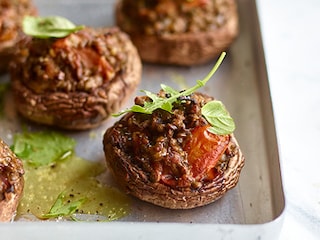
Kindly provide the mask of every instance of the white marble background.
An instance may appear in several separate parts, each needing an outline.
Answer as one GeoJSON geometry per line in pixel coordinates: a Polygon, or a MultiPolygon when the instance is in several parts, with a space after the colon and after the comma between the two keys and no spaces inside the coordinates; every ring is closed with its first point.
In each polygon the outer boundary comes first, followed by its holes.
{"type": "Polygon", "coordinates": [[[293,0],[257,0],[269,77],[279,143],[282,173],[286,202],[285,219],[280,239],[306,239],[311,240],[320,238],[320,158],[319,154],[320,144],[319,138],[320,134],[320,6],[320,0],[307,0],[303,1],[293,0]]]}

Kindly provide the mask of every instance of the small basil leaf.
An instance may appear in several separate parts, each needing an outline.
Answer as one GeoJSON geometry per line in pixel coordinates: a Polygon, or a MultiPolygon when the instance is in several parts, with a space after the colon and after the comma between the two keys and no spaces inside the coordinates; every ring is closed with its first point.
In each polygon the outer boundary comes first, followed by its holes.
{"type": "Polygon", "coordinates": [[[56,16],[44,17],[40,17],[26,16],[23,20],[22,27],[23,25],[23,30],[25,34],[38,38],[62,38],[67,36],[72,33],[82,29],[85,27],[83,26],[77,26],[67,19],[62,17],[56,16]]]}
{"type": "Polygon", "coordinates": [[[217,101],[215,100],[207,103],[202,107],[201,112],[202,114],[210,124],[213,127],[210,127],[209,131],[218,135],[224,135],[231,134],[235,129],[235,124],[233,120],[230,115],[221,101],[217,101]]]}
{"type": "Polygon", "coordinates": [[[79,208],[86,200],[87,199],[80,199],[76,201],[66,202],[65,203],[65,198],[64,193],[60,193],[55,202],[51,208],[49,212],[49,213],[42,215],[43,218],[54,218],[64,216],[69,216],[76,212],[79,208]]]}
{"type": "Polygon", "coordinates": [[[14,142],[12,148],[13,152],[19,157],[30,164],[37,167],[52,164],[59,161],[63,161],[65,159],[69,156],[73,154],[75,145],[76,143],[74,139],[68,137],[58,133],[54,132],[37,132],[31,133],[25,132],[23,133],[19,133],[14,136],[14,142]]]}

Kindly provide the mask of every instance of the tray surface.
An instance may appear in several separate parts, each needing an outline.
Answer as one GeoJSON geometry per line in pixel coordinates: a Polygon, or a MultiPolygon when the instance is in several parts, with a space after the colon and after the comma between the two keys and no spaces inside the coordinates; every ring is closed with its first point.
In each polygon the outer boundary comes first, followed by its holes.
{"type": "MultiPolygon", "coordinates": [[[[246,159],[238,185],[217,202],[201,208],[190,210],[169,210],[158,207],[133,199],[132,210],[130,215],[116,222],[105,223],[101,230],[101,224],[86,226],[96,234],[110,227],[114,232],[109,237],[123,236],[123,224],[133,238],[144,236],[153,228],[152,223],[157,223],[157,228],[168,230],[174,225],[177,229],[185,230],[185,224],[192,225],[196,228],[200,227],[204,233],[209,232],[212,236],[212,231],[218,236],[241,233],[237,236],[257,233],[249,236],[256,240],[258,236],[274,237],[268,230],[273,231],[281,226],[281,219],[285,204],[282,188],[278,151],[267,75],[255,2],[248,0],[239,0],[240,24],[240,35],[227,52],[227,56],[219,70],[202,91],[211,95],[218,99],[223,101],[236,123],[237,128],[235,133],[246,159]],[[132,234],[140,229],[146,231],[144,235],[132,234]]],[[[64,16],[78,24],[83,24],[96,27],[114,25],[113,17],[114,1],[99,0],[89,1],[77,0],[54,1],[36,0],[41,16],[54,15],[64,16]]],[[[194,85],[195,81],[204,77],[215,63],[214,62],[189,68],[183,67],[160,66],[151,64],[143,64],[143,78],[137,92],[143,88],[157,93],[161,82],[176,88],[181,87],[181,83],[177,82],[177,77],[182,77],[188,86],[194,85]]],[[[73,133],[65,133],[77,139],[77,155],[95,161],[103,161],[102,134],[116,119],[110,119],[100,127],[89,131],[73,133]],[[88,136],[94,132],[98,138],[93,139],[88,136]]],[[[16,114],[8,96],[5,108],[5,117],[0,120],[0,137],[11,145],[13,133],[20,131],[23,123],[36,130],[37,126],[27,123],[16,114]]],[[[11,224],[0,224],[0,230],[4,230],[4,235],[22,237],[22,232],[28,233],[33,225],[41,229],[41,223],[16,222],[11,224]],[[12,227],[20,228],[21,234],[12,235],[12,227]]],[[[58,234],[68,230],[66,226],[75,228],[78,233],[84,231],[77,224],[67,223],[60,223],[58,234]]],[[[0,76],[0,82],[8,82],[9,76],[0,76]]],[[[54,223],[48,223],[48,229],[57,227],[54,223]]],[[[44,230],[37,230],[39,238],[44,234],[44,230]]],[[[127,104],[132,105],[134,94],[127,104]]],[[[112,178],[107,175],[107,179],[112,184],[112,178]]],[[[192,233],[186,236],[191,237],[192,233]]]]}

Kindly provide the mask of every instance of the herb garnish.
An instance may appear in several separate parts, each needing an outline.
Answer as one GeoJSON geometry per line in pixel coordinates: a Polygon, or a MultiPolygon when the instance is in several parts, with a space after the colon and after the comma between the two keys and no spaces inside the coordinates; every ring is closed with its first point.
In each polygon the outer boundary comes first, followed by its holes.
{"type": "MultiPolygon", "coordinates": [[[[162,90],[170,97],[164,98],[160,97],[156,94],[145,90],[141,90],[153,101],[149,102],[145,102],[143,106],[138,105],[134,105],[130,108],[123,111],[117,114],[112,115],[116,117],[128,112],[135,112],[147,114],[150,114],[157,109],[162,109],[171,113],[173,107],[173,103],[178,102],[181,96],[187,96],[193,93],[197,90],[202,87],[207,83],[217,70],[221,64],[226,54],[227,53],[223,52],[218,59],[216,63],[207,76],[202,80],[197,80],[197,84],[190,88],[183,91],[178,91],[166,85],[162,84],[161,85],[162,90]]],[[[231,133],[235,130],[235,125],[233,120],[224,106],[220,101],[213,100],[204,105],[201,112],[202,114],[210,124],[212,127],[208,130],[215,134],[222,135],[226,135],[231,133]]]]}
{"type": "Polygon", "coordinates": [[[63,191],[57,198],[55,202],[47,214],[43,214],[42,217],[43,218],[47,218],[66,217],[71,217],[72,219],[72,214],[76,212],[79,208],[86,200],[85,198],[79,199],[81,200],[71,201],[65,201],[65,194],[63,191]]]}
{"type": "Polygon", "coordinates": [[[214,100],[207,103],[202,107],[201,112],[202,114],[210,124],[212,126],[208,130],[213,133],[219,135],[226,135],[232,133],[235,129],[235,124],[232,118],[224,106],[221,101],[214,100]]]}
{"type": "Polygon", "coordinates": [[[77,26],[73,23],[67,19],[63,17],[57,16],[41,17],[25,16],[22,24],[24,33],[31,36],[38,38],[62,38],[67,36],[72,33],[80,30],[84,28],[84,26],[77,26]]]}
{"type": "Polygon", "coordinates": [[[23,159],[33,166],[37,167],[42,166],[53,164],[58,161],[61,161],[72,155],[74,150],[75,144],[75,140],[63,135],[56,132],[37,132],[33,133],[25,132],[24,133],[16,134],[14,138],[14,143],[12,147],[13,152],[19,157],[23,159]]]}

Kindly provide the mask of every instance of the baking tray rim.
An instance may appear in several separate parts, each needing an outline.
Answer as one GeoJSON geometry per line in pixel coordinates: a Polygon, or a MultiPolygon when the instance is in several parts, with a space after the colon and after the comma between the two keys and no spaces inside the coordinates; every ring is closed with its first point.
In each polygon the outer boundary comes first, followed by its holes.
{"type": "Polygon", "coordinates": [[[276,239],[280,233],[284,218],[284,214],[279,214],[274,220],[260,224],[221,224],[199,223],[167,223],[145,222],[102,222],[98,223],[88,222],[63,222],[63,224],[60,222],[26,222],[4,223],[0,224],[1,236],[7,239],[25,239],[29,237],[33,237],[33,239],[43,239],[44,236],[48,239],[66,238],[64,239],[75,237],[79,240],[83,239],[87,240],[89,234],[91,238],[100,239],[103,235],[109,239],[122,239],[125,237],[130,237],[130,239],[147,239],[153,234],[152,239],[175,239],[177,233],[180,237],[185,236],[185,239],[192,239],[195,237],[203,237],[207,236],[223,238],[227,236],[231,239],[259,239],[262,235],[267,239],[276,239]]]}

